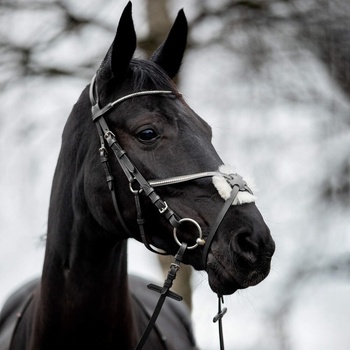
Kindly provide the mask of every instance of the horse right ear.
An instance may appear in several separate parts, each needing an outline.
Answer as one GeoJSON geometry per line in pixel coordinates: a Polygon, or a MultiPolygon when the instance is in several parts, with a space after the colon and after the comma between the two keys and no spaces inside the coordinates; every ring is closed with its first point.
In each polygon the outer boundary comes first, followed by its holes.
{"type": "Polygon", "coordinates": [[[172,27],[167,38],[164,42],[154,53],[150,59],[157,64],[167,73],[170,78],[174,78],[174,77],[178,72],[180,68],[182,61],[187,42],[188,26],[186,17],[183,10],[180,10],[172,27]]]}
{"type": "Polygon", "coordinates": [[[97,77],[103,80],[107,80],[114,78],[118,80],[122,80],[126,74],[129,63],[132,58],[136,48],[136,35],[132,18],[132,3],[129,1],[124,10],[121,16],[115,38],[108,51],[97,72],[97,77]]]}

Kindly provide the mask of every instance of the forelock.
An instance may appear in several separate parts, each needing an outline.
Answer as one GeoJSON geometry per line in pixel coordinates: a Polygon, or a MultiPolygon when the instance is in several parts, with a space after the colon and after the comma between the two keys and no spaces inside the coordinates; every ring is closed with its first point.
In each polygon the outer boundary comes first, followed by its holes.
{"type": "Polygon", "coordinates": [[[142,60],[138,59],[132,59],[129,66],[132,79],[133,87],[133,91],[154,90],[174,90],[174,84],[164,71],[154,63],[151,61],[142,60]]]}

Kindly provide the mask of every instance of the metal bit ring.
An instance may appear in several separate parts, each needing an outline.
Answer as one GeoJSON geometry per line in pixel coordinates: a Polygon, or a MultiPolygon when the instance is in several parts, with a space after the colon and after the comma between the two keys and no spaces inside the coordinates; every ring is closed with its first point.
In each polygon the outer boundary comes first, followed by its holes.
{"type": "MultiPolygon", "coordinates": [[[[205,244],[205,240],[202,237],[202,231],[200,226],[195,220],[188,218],[183,218],[179,220],[179,223],[188,222],[192,223],[197,229],[199,234],[195,244],[191,246],[188,246],[187,249],[191,250],[196,248],[199,245],[203,245],[205,244]]],[[[173,232],[174,238],[176,242],[180,247],[182,244],[179,240],[177,236],[177,229],[178,228],[174,227],[173,232]]]]}

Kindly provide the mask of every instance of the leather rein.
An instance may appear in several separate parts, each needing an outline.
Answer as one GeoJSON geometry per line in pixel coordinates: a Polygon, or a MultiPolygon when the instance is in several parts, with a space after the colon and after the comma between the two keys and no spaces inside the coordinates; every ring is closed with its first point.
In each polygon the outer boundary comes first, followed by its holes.
{"type": "MultiPolygon", "coordinates": [[[[99,155],[105,173],[106,179],[112,198],[114,208],[119,221],[125,232],[131,237],[133,236],[127,226],[120,211],[115,192],[115,186],[108,159],[107,145],[113,152],[129,183],[130,192],[134,195],[137,217],[137,222],[143,244],[152,252],[163,255],[169,255],[165,251],[154,246],[148,241],[144,227],[145,221],[143,217],[140,199],[140,194],[144,193],[158,210],[169,222],[173,229],[174,240],[180,247],[171,266],[163,287],[156,286],[152,284],[147,287],[161,294],[150,321],[135,350],[141,350],[149,335],[156,321],[166,297],[170,297],[176,300],[182,300],[182,297],[174,293],[170,289],[175,278],[184,254],[187,250],[191,250],[204,245],[202,259],[204,267],[206,267],[209,250],[218,228],[226,213],[240,191],[251,191],[241,176],[237,174],[227,174],[216,171],[211,171],[154,180],[146,180],[129,158],[118,142],[115,135],[109,128],[104,117],[105,114],[116,106],[129,99],[136,97],[148,95],[179,95],[179,93],[168,90],[153,90],[136,92],[125,96],[110,103],[101,108],[99,104],[99,98],[95,75],[90,83],[89,96],[92,107],[92,119],[97,128],[100,142],[99,155]],[[203,239],[202,230],[199,224],[191,218],[180,218],[155,191],[156,187],[171,185],[214,176],[224,177],[232,189],[230,195],[221,208],[210,230],[207,238],[203,239]],[[185,222],[194,225],[198,232],[198,236],[192,244],[185,242],[180,242],[177,236],[177,229],[185,222]]],[[[218,314],[214,317],[213,322],[219,321],[220,350],[224,350],[223,333],[221,320],[227,309],[220,309],[224,298],[218,294],[218,314]]]]}

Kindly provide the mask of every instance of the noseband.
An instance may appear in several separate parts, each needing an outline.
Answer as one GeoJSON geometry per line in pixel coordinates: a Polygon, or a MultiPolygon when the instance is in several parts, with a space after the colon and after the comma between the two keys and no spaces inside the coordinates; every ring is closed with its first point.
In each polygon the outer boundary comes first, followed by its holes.
{"type": "Polygon", "coordinates": [[[107,112],[113,108],[126,100],[136,97],[148,95],[179,95],[179,93],[168,90],[157,90],[143,91],[130,94],[116,100],[101,108],[99,105],[99,98],[96,85],[96,76],[94,76],[90,85],[89,96],[92,107],[92,118],[97,128],[100,141],[100,147],[99,149],[100,159],[104,169],[109,189],[111,193],[114,207],[118,218],[123,228],[129,236],[132,236],[121,214],[115,193],[113,179],[108,161],[108,155],[106,143],[113,152],[118,162],[125,174],[129,182],[130,191],[134,194],[137,213],[137,222],[139,227],[141,238],[145,246],[154,253],[165,255],[169,254],[161,249],[155,247],[148,242],[144,228],[145,221],[142,215],[142,211],[139,196],[142,192],[148,197],[153,205],[158,209],[159,213],[165,217],[173,227],[173,231],[174,239],[179,246],[182,244],[177,237],[177,230],[182,224],[186,222],[194,225],[198,232],[198,236],[193,245],[188,245],[187,249],[196,249],[199,245],[204,246],[203,253],[203,264],[206,268],[207,256],[212,242],[219,226],[229,208],[240,191],[246,191],[252,193],[246,183],[240,175],[236,174],[227,174],[216,171],[212,171],[155,180],[146,180],[129,158],[126,153],[119,144],[114,134],[109,128],[104,117],[107,112]],[[192,181],[213,176],[223,176],[232,189],[229,198],[226,200],[209,232],[208,237],[204,240],[202,234],[202,230],[199,224],[194,220],[190,218],[180,218],[155,191],[155,187],[170,185],[192,181]]]}

